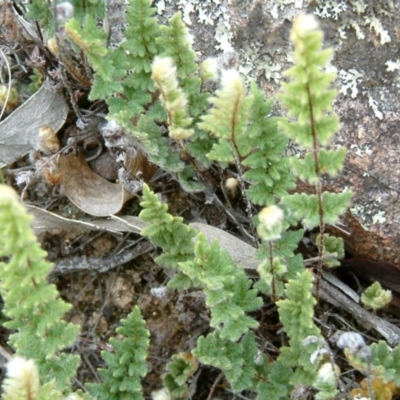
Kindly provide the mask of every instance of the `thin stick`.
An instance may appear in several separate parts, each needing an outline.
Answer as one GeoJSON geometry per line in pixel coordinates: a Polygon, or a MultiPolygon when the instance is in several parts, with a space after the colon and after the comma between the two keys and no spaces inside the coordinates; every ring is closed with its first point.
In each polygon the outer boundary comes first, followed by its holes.
{"type": "Polygon", "coordinates": [[[8,76],[8,83],[7,92],[4,104],[1,111],[0,116],[0,120],[2,118],[6,108],[7,104],[8,103],[11,90],[11,71],[9,63],[6,56],[5,56],[4,52],[0,49],[0,53],[4,60],[7,68],[8,76]]]}

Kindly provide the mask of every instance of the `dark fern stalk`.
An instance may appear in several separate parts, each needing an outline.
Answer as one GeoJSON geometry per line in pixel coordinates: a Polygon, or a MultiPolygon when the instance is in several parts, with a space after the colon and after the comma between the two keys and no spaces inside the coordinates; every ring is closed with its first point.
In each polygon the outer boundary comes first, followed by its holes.
{"type": "Polygon", "coordinates": [[[271,297],[272,301],[276,301],[279,299],[278,290],[278,282],[273,266],[274,268],[274,244],[271,240],[267,242],[269,253],[269,257],[268,261],[270,266],[271,266],[271,274],[272,278],[271,285],[271,297]]]}
{"type": "Polygon", "coordinates": [[[320,231],[319,239],[317,243],[319,256],[317,270],[317,298],[319,294],[319,289],[323,263],[323,255],[325,251],[325,227],[327,223],[334,224],[340,215],[345,211],[351,196],[350,192],[336,194],[322,191],[322,179],[325,174],[335,175],[342,169],[346,151],[344,147],[337,150],[327,150],[326,147],[339,127],[339,119],[337,114],[333,113],[331,104],[337,92],[328,88],[335,76],[325,72],[332,54],[331,50],[322,50],[323,33],[318,28],[316,20],[311,16],[301,16],[295,22],[291,34],[291,39],[295,48],[295,66],[284,73],[291,79],[290,83],[283,84],[283,90],[279,97],[283,105],[288,111],[290,117],[295,117],[296,121],[281,121],[280,126],[285,134],[290,138],[306,148],[308,152],[303,159],[297,158],[292,159],[293,173],[315,187],[315,195],[295,194],[290,196],[286,196],[283,200],[291,213],[302,221],[303,225],[310,229],[318,226],[320,231]]]}
{"type": "MultiPolygon", "coordinates": [[[[319,295],[321,274],[322,274],[323,261],[322,257],[324,250],[325,226],[324,213],[322,199],[322,184],[319,178],[315,186],[318,203],[319,225],[320,240],[318,244],[318,251],[317,280],[317,288],[316,293],[318,299],[319,295]]],[[[313,146],[312,155],[314,159],[315,175],[320,178],[322,174],[321,173],[319,163],[319,147],[314,116],[314,112],[313,105],[311,100],[312,96],[310,89],[310,84],[308,81],[307,87],[310,115],[310,121],[311,133],[313,140],[313,146]]]]}
{"type": "Polygon", "coordinates": [[[258,215],[258,221],[257,232],[262,241],[256,257],[263,259],[258,269],[261,280],[256,283],[256,288],[269,295],[273,301],[277,301],[284,293],[283,283],[289,279],[295,278],[296,274],[304,269],[301,255],[294,255],[297,244],[301,239],[303,235],[303,230],[291,231],[286,231],[287,223],[284,219],[284,214],[281,208],[274,205],[263,208],[258,215]]]}

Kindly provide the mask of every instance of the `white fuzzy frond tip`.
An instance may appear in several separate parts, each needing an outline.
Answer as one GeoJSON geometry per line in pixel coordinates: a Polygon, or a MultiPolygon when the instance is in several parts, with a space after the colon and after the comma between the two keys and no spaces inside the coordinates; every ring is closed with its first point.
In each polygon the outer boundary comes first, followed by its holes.
{"type": "Polygon", "coordinates": [[[319,24],[317,20],[313,15],[309,14],[302,14],[295,19],[293,26],[293,33],[301,37],[308,33],[316,30],[319,28],[319,24]]]}
{"type": "Polygon", "coordinates": [[[28,360],[18,356],[15,356],[7,363],[7,374],[3,385],[4,393],[7,398],[36,398],[39,392],[39,387],[40,387],[38,370],[33,360],[28,360]]]}
{"type": "Polygon", "coordinates": [[[160,81],[162,82],[166,80],[172,76],[176,76],[176,68],[174,64],[173,59],[170,57],[156,57],[153,62],[152,67],[152,76],[155,81],[160,81]]]}
{"type": "Polygon", "coordinates": [[[233,90],[233,91],[241,93],[241,94],[244,98],[245,92],[244,81],[240,74],[238,70],[231,68],[233,69],[223,70],[221,76],[221,84],[222,90],[233,90]]]}

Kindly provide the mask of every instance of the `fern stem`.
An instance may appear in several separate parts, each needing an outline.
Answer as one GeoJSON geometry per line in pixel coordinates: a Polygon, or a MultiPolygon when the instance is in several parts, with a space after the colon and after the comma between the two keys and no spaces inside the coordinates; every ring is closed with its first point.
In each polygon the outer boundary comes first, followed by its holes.
{"type": "Polygon", "coordinates": [[[237,120],[241,107],[243,103],[238,96],[235,101],[234,107],[231,120],[231,136],[230,141],[232,148],[236,166],[238,170],[239,176],[239,184],[243,195],[246,202],[246,211],[250,219],[253,217],[251,209],[251,203],[247,195],[247,193],[243,178],[243,174],[242,162],[244,158],[241,154],[238,146],[236,140],[236,132],[237,120]]]}
{"type": "Polygon", "coordinates": [[[232,146],[233,144],[233,150],[235,162],[236,166],[238,170],[239,184],[242,191],[243,196],[246,202],[246,211],[250,219],[253,217],[252,210],[252,205],[247,195],[247,193],[243,177],[243,169],[241,163],[241,157],[237,150],[237,147],[233,141],[232,146]]]}
{"type": "Polygon", "coordinates": [[[315,186],[318,204],[319,217],[320,239],[319,243],[317,244],[318,250],[317,278],[316,281],[316,296],[317,302],[319,301],[320,291],[320,287],[323,263],[324,241],[325,226],[324,217],[323,203],[322,198],[322,191],[321,176],[319,164],[319,147],[317,134],[315,126],[315,122],[311,91],[308,82],[307,84],[307,89],[309,106],[310,114],[310,121],[311,133],[313,141],[313,150],[314,166],[316,175],[318,180],[315,186]]]}
{"type": "Polygon", "coordinates": [[[273,259],[274,247],[272,240],[268,242],[269,252],[269,261],[271,268],[272,277],[271,288],[271,297],[272,301],[276,302],[279,298],[278,293],[278,286],[277,288],[278,283],[277,278],[275,274],[273,263],[273,259]]]}
{"type": "Polygon", "coordinates": [[[209,184],[215,187],[219,187],[219,183],[216,180],[208,170],[201,170],[198,165],[198,164],[193,156],[188,152],[183,143],[181,140],[175,140],[180,150],[181,158],[186,159],[193,167],[198,174],[204,181],[207,184],[209,184]]]}
{"type": "Polygon", "coordinates": [[[236,134],[237,116],[239,113],[242,103],[239,98],[236,98],[234,109],[232,114],[231,125],[231,143],[238,158],[240,163],[242,162],[243,158],[240,152],[236,142],[236,134]]]}

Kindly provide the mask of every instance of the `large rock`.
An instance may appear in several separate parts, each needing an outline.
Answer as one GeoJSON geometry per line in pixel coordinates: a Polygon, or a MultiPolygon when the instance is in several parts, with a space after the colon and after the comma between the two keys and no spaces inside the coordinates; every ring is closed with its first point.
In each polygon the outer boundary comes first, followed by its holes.
{"type": "MultiPolygon", "coordinates": [[[[399,96],[400,76],[400,30],[399,1],[367,1],[364,8],[360,2],[334,1],[315,2],[305,8],[302,1],[293,1],[290,5],[280,6],[275,0],[261,2],[235,0],[221,1],[219,5],[203,6],[193,1],[198,13],[190,12],[195,47],[199,48],[202,55],[214,54],[216,46],[220,51],[229,42],[240,55],[242,72],[256,80],[269,97],[277,93],[282,79],[281,72],[291,66],[289,34],[293,19],[300,13],[310,13],[319,14],[320,23],[325,35],[325,46],[335,49],[332,64],[338,76],[335,85],[339,93],[334,107],[341,119],[341,127],[332,145],[344,145],[349,149],[345,169],[341,176],[327,182],[327,186],[332,191],[352,190],[354,194],[351,207],[341,226],[348,234],[338,231],[345,239],[347,251],[354,256],[387,261],[400,265],[400,241],[397,227],[400,222],[400,169],[398,153],[400,130],[400,100],[399,96]],[[215,17],[213,27],[217,42],[205,42],[201,33],[204,29],[199,17],[202,12],[215,17]]],[[[280,112],[278,103],[276,110],[280,112]]]]}

